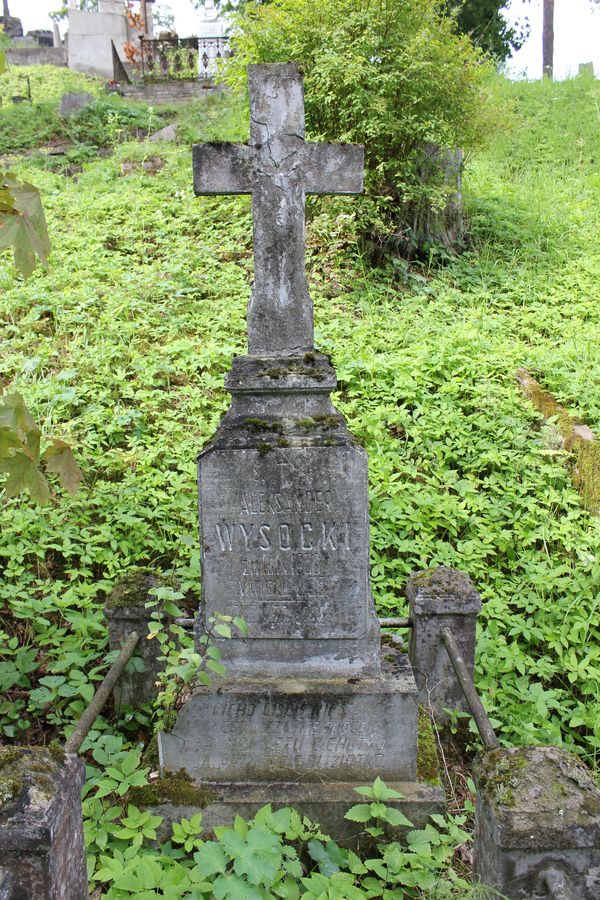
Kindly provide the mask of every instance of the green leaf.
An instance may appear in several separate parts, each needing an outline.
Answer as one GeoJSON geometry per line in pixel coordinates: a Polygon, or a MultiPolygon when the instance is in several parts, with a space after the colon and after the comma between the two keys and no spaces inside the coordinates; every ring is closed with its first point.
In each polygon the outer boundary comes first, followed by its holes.
{"type": "Polygon", "coordinates": [[[24,451],[16,451],[11,458],[0,459],[0,472],[4,472],[9,476],[4,485],[4,492],[7,497],[15,496],[24,491],[28,491],[32,499],[41,505],[47,503],[50,498],[50,491],[46,480],[29,456],[24,451]]]}
{"type": "Polygon", "coordinates": [[[391,807],[384,807],[384,811],[380,813],[380,817],[393,826],[400,826],[413,827],[413,823],[398,809],[391,807]]]}
{"type": "Polygon", "coordinates": [[[54,440],[50,446],[45,451],[43,455],[47,470],[58,474],[61,485],[71,493],[76,493],[83,476],[79,466],[70,447],[65,443],[59,440],[54,440]]]}
{"type": "Polygon", "coordinates": [[[247,636],[249,631],[248,626],[245,620],[242,617],[236,616],[233,619],[233,623],[243,636],[247,636]]]}
{"type": "Polygon", "coordinates": [[[371,804],[358,804],[353,806],[346,812],[345,817],[347,820],[363,823],[371,819],[371,804]]]}
{"type": "Polygon", "coordinates": [[[44,213],[38,189],[28,182],[20,182],[12,173],[5,173],[2,180],[4,189],[3,199],[5,202],[7,190],[13,201],[12,209],[6,210],[6,201],[0,211],[0,249],[13,247],[16,268],[27,278],[35,267],[36,255],[44,265],[51,250],[44,213]]]}
{"type": "Polygon", "coordinates": [[[330,840],[327,845],[323,845],[320,841],[313,840],[308,842],[307,848],[310,856],[319,865],[319,870],[324,876],[329,877],[339,871],[341,866],[345,864],[347,860],[346,854],[341,853],[339,846],[330,840]]]}
{"type": "Polygon", "coordinates": [[[196,864],[196,870],[202,878],[207,877],[219,873],[225,872],[228,862],[228,860],[223,849],[220,844],[214,841],[206,841],[194,855],[194,860],[196,864]]]}
{"type": "Polygon", "coordinates": [[[224,623],[218,623],[214,625],[214,630],[219,636],[227,638],[231,638],[231,628],[228,624],[224,623]]]}

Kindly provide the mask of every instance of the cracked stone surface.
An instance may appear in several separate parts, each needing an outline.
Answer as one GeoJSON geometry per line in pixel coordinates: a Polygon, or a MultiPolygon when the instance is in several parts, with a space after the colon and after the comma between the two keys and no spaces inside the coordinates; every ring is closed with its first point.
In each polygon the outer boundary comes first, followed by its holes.
{"type": "Polygon", "coordinates": [[[302,353],[313,349],[313,312],[306,279],[304,236],[306,194],[360,194],[363,189],[364,150],[361,146],[305,142],[303,79],[295,64],[249,65],[248,70],[251,117],[249,144],[197,144],[193,151],[194,189],[196,194],[252,194],[254,252],[254,285],[248,308],[248,348],[252,355],[281,355],[302,353]]]}

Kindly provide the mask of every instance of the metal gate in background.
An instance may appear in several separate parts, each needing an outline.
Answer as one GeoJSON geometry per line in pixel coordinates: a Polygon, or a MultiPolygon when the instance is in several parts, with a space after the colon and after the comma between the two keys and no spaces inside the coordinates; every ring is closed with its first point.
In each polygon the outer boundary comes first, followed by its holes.
{"type": "Polygon", "coordinates": [[[213,80],[216,74],[219,60],[230,55],[227,38],[221,37],[148,39],[141,37],[140,43],[142,79],[146,82],[157,82],[178,80],[185,81],[201,79],[213,80]]]}

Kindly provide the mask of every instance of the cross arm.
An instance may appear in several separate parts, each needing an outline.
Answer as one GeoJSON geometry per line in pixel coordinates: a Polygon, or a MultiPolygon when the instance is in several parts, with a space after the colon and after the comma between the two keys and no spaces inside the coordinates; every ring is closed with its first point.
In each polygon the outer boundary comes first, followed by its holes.
{"type": "Polygon", "coordinates": [[[225,194],[251,194],[256,177],[255,172],[256,149],[243,144],[207,143],[193,146],[193,165],[194,191],[196,195],[225,194]]]}
{"type": "Polygon", "coordinates": [[[304,163],[306,167],[305,187],[306,193],[315,194],[361,194],[364,189],[364,147],[360,145],[348,144],[306,143],[304,147],[304,163]]]}

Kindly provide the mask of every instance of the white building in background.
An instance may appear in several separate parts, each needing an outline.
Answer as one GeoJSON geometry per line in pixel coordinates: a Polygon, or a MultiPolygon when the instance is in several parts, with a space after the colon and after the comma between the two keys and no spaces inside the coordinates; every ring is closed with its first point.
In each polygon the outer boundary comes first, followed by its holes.
{"type": "Polygon", "coordinates": [[[226,34],[228,26],[227,19],[222,16],[212,0],[206,0],[205,5],[199,9],[198,44],[198,67],[199,75],[204,78],[214,76],[217,66],[217,60],[224,55],[226,46],[226,34]]]}
{"type": "Polygon", "coordinates": [[[206,0],[205,5],[199,9],[199,27],[198,36],[205,38],[224,37],[228,26],[227,20],[220,14],[219,10],[215,7],[214,0],[206,0]]]}

